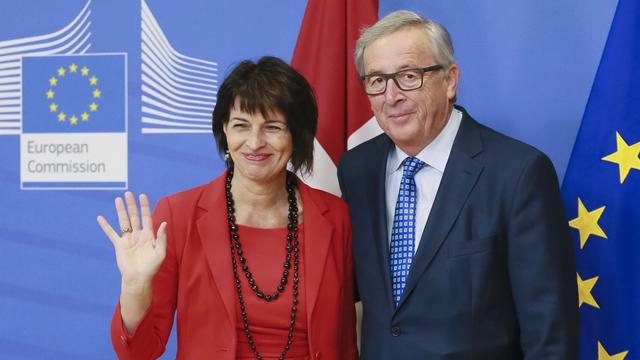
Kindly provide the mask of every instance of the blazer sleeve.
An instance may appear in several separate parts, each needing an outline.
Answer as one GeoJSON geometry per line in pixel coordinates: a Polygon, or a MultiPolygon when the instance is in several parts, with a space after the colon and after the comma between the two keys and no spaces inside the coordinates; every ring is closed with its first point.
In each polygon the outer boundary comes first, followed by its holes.
{"type": "Polygon", "coordinates": [[[175,226],[172,216],[170,204],[168,198],[163,198],[159,202],[154,212],[153,217],[155,232],[162,222],[167,222],[167,249],[165,258],[158,272],[154,277],[152,285],[152,299],[150,307],[133,334],[129,335],[121,317],[120,304],[117,305],[111,323],[111,338],[114,349],[120,359],[156,359],[164,353],[166,343],[172,328],[176,303],[178,276],[178,265],[174,230],[175,226]]]}
{"type": "Polygon", "coordinates": [[[508,223],[508,242],[507,246],[509,274],[521,333],[520,340],[525,359],[578,359],[578,307],[577,286],[575,274],[575,257],[564,213],[556,174],[552,164],[546,156],[537,152],[524,167],[514,191],[512,205],[508,223]]]}

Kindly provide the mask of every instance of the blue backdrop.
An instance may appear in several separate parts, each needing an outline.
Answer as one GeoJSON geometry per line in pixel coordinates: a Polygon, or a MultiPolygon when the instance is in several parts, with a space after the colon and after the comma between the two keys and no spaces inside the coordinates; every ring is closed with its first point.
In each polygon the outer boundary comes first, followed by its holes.
{"type": "MultiPolygon", "coordinates": [[[[112,247],[95,222],[97,213],[114,220],[113,198],[123,190],[98,189],[106,183],[122,184],[133,192],[146,192],[154,203],[161,196],[205,182],[221,173],[223,166],[211,136],[202,126],[215,99],[215,84],[239,61],[268,54],[291,59],[306,3],[298,0],[267,2],[252,0],[224,1],[186,0],[179,2],[143,1],[25,0],[3,5],[0,22],[0,211],[0,359],[114,359],[109,337],[109,323],[119,292],[120,282],[112,247]],[[105,158],[106,173],[83,174],[79,188],[70,179],[68,189],[22,190],[21,179],[50,185],[52,174],[27,174],[23,163],[30,155],[24,147],[28,126],[21,127],[22,120],[31,110],[39,124],[35,127],[46,133],[35,141],[45,144],[85,143],[105,158]],[[96,109],[95,117],[74,125],[67,119],[59,121],[60,110],[52,111],[47,91],[69,92],[56,87],[71,83],[70,64],[94,55],[86,81],[96,72],[102,97],[96,98],[76,86],[72,90],[87,97],[85,103],[110,104],[124,102],[124,114],[110,117],[96,109]],[[127,137],[124,159],[115,155],[120,149],[95,149],[93,139],[68,137],[89,131],[127,137]],[[124,70],[108,59],[125,57],[124,70]],[[43,86],[32,95],[27,92],[27,84],[43,86]],[[101,115],[103,124],[88,129],[101,115]],[[38,104],[26,111],[31,97],[38,104]],[[52,58],[69,55],[59,64],[52,58]],[[53,87],[49,81],[54,76],[60,81],[53,87]],[[107,85],[109,78],[122,85],[107,85]],[[125,127],[118,125],[124,115],[125,127]],[[56,72],[62,65],[65,75],[56,72]],[[195,77],[210,79],[200,83],[195,77]]],[[[510,1],[380,0],[380,16],[401,8],[413,9],[444,24],[451,32],[462,74],[459,101],[477,120],[544,150],[551,157],[561,178],[565,171],[616,6],[617,0],[576,1],[510,1]]],[[[81,154],[62,153],[38,160],[59,163],[86,161],[81,154]]],[[[170,344],[165,358],[175,357],[175,347],[170,344]]],[[[89,109],[76,108],[78,120],[89,109]]]]}

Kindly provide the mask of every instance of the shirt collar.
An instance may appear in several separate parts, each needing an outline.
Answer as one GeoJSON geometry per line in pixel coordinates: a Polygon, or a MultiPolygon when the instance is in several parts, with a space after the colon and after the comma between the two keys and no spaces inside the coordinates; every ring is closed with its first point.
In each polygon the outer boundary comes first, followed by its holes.
{"type": "MultiPolygon", "coordinates": [[[[462,112],[454,107],[449,119],[444,127],[434,140],[430,143],[415,156],[416,157],[441,173],[443,173],[457,133],[462,119],[462,112]]],[[[404,153],[396,144],[389,155],[387,170],[388,174],[401,170],[401,165],[405,158],[410,156],[404,153]]]]}

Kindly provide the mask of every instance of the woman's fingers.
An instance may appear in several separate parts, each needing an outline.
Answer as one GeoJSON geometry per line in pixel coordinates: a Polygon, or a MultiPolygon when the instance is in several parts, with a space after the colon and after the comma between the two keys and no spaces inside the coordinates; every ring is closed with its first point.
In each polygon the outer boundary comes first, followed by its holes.
{"type": "Polygon", "coordinates": [[[140,218],[137,205],[134,196],[131,192],[127,191],[125,194],[125,200],[127,207],[127,211],[129,216],[129,220],[132,230],[135,231],[140,230],[140,218]]]}
{"type": "Polygon", "coordinates": [[[129,217],[125,208],[124,201],[118,196],[115,200],[116,212],[117,212],[119,227],[120,225],[120,229],[123,233],[131,232],[132,230],[131,223],[129,217]]]}
{"type": "Polygon", "coordinates": [[[150,208],[149,201],[146,195],[142,193],[139,197],[141,210],[142,222],[143,229],[148,229],[153,232],[153,222],[150,208]]]}
{"type": "Polygon", "coordinates": [[[164,252],[165,250],[166,252],[166,230],[167,224],[166,222],[162,222],[159,227],[157,233],[156,238],[156,242],[155,247],[164,252]]]}
{"type": "Polygon", "coordinates": [[[103,216],[98,216],[97,218],[97,222],[98,222],[103,231],[114,245],[115,245],[116,240],[117,242],[119,238],[119,235],[112,227],[108,222],[103,216]]]}

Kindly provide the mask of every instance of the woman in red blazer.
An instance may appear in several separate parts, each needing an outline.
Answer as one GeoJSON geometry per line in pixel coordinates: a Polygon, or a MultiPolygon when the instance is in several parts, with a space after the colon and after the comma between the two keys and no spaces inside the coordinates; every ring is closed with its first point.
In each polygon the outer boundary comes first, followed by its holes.
{"type": "Polygon", "coordinates": [[[210,183],[161,199],[151,217],[148,199],[140,195],[140,211],[131,192],[115,200],[121,234],[116,232],[101,215],[97,220],[114,245],[122,282],[120,300],[110,324],[114,348],[120,359],[155,359],[163,353],[176,314],[179,359],[357,359],[350,224],[346,205],[337,197],[309,187],[287,171],[287,163],[295,171],[309,172],[312,168],[314,135],[317,125],[317,109],[310,86],[303,77],[281,60],[266,56],[256,63],[244,61],[235,68],[220,87],[213,117],[213,131],[220,151],[226,153],[229,169],[210,183]]]}

